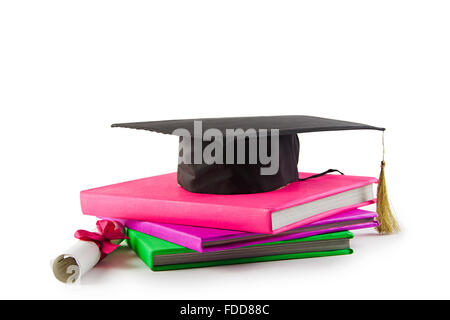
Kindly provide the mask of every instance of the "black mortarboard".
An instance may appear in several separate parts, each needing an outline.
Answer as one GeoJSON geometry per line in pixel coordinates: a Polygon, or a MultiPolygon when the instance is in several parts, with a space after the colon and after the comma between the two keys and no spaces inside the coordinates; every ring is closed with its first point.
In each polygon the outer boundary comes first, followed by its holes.
{"type": "MultiPolygon", "coordinates": [[[[179,185],[190,192],[216,194],[237,194],[267,192],[283,187],[290,183],[299,181],[297,165],[299,156],[299,142],[297,134],[311,132],[366,129],[384,131],[384,128],[352,122],[309,116],[290,115],[292,116],[283,116],[214,118],[156,121],[113,124],[112,127],[120,127],[147,130],[165,134],[180,136],[179,160],[177,177],[179,185]]],[[[337,170],[329,169],[326,173],[337,170]]]]}

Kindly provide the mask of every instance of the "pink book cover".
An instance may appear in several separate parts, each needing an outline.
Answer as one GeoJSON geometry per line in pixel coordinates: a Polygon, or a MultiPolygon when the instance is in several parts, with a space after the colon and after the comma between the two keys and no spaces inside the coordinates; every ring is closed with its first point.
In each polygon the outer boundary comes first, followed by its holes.
{"type": "Polygon", "coordinates": [[[122,223],[129,228],[164,240],[201,252],[207,252],[225,250],[249,245],[269,242],[302,238],[320,234],[349,230],[375,227],[379,225],[375,219],[378,213],[357,209],[353,209],[291,230],[275,235],[260,234],[229,230],[200,227],[171,224],[165,224],[133,220],[121,220],[122,223]],[[318,225],[324,229],[316,230],[310,230],[318,225]],[[350,223],[347,225],[337,226],[335,225],[344,222],[350,223]],[[207,246],[208,243],[216,242],[219,245],[207,246]]]}
{"type": "MultiPolygon", "coordinates": [[[[361,207],[375,202],[375,199],[352,205],[320,213],[307,218],[273,230],[272,225],[272,213],[278,211],[307,203],[377,182],[377,178],[343,175],[327,175],[304,181],[292,183],[285,187],[274,191],[252,194],[226,195],[200,194],[187,191],[178,185],[176,172],[87,190],[80,192],[81,207],[83,214],[109,218],[137,220],[225,229],[259,233],[274,234],[302,226],[345,211],[361,207]]],[[[313,175],[313,173],[300,173],[298,177],[303,178],[313,175]]]]}

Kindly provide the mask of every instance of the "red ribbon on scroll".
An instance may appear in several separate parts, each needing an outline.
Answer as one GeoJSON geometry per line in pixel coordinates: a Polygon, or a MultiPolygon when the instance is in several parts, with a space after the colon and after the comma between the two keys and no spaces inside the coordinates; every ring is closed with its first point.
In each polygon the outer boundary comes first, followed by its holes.
{"type": "Polygon", "coordinates": [[[112,242],[113,240],[130,239],[122,232],[123,228],[121,224],[117,222],[106,220],[99,220],[96,224],[98,232],[92,232],[84,230],[77,230],[74,235],[77,239],[84,241],[91,241],[95,243],[99,248],[101,254],[100,261],[107,255],[115,250],[119,245],[112,242]]]}

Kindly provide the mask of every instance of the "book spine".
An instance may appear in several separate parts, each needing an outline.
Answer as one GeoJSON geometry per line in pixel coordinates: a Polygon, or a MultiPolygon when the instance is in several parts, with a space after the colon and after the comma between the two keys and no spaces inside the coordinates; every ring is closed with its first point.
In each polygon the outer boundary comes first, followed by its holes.
{"type": "Polygon", "coordinates": [[[272,233],[270,211],[265,209],[197,203],[191,203],[187,204],[183,202],[138,198],[130,198],[112,195],[90,194],[92,193],[82,191],[80,195],[81,207],[83,214],[120,219],[129,219],[164,223],[168,223],[197,226],[222,229],[226,229],[269,234],[272,233]]]}

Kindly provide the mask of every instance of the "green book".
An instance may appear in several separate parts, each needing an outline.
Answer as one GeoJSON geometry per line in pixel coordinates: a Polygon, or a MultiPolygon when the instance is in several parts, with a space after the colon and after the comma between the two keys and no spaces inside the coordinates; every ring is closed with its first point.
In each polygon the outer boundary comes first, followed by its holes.
{"type": "Polygon", "coordinates": [[[354,251],[350,248],[350,240],[353,236],[352,232],[346,231],[317,235],[304,238],[256,244],[247,246],[219,251],[205,252],[198,252],[164,240],[130,229],[128,229],[128,244],[152,271],[159,271],[233,264],[281,260],[318,257],[350,254],[354,251]]]}

